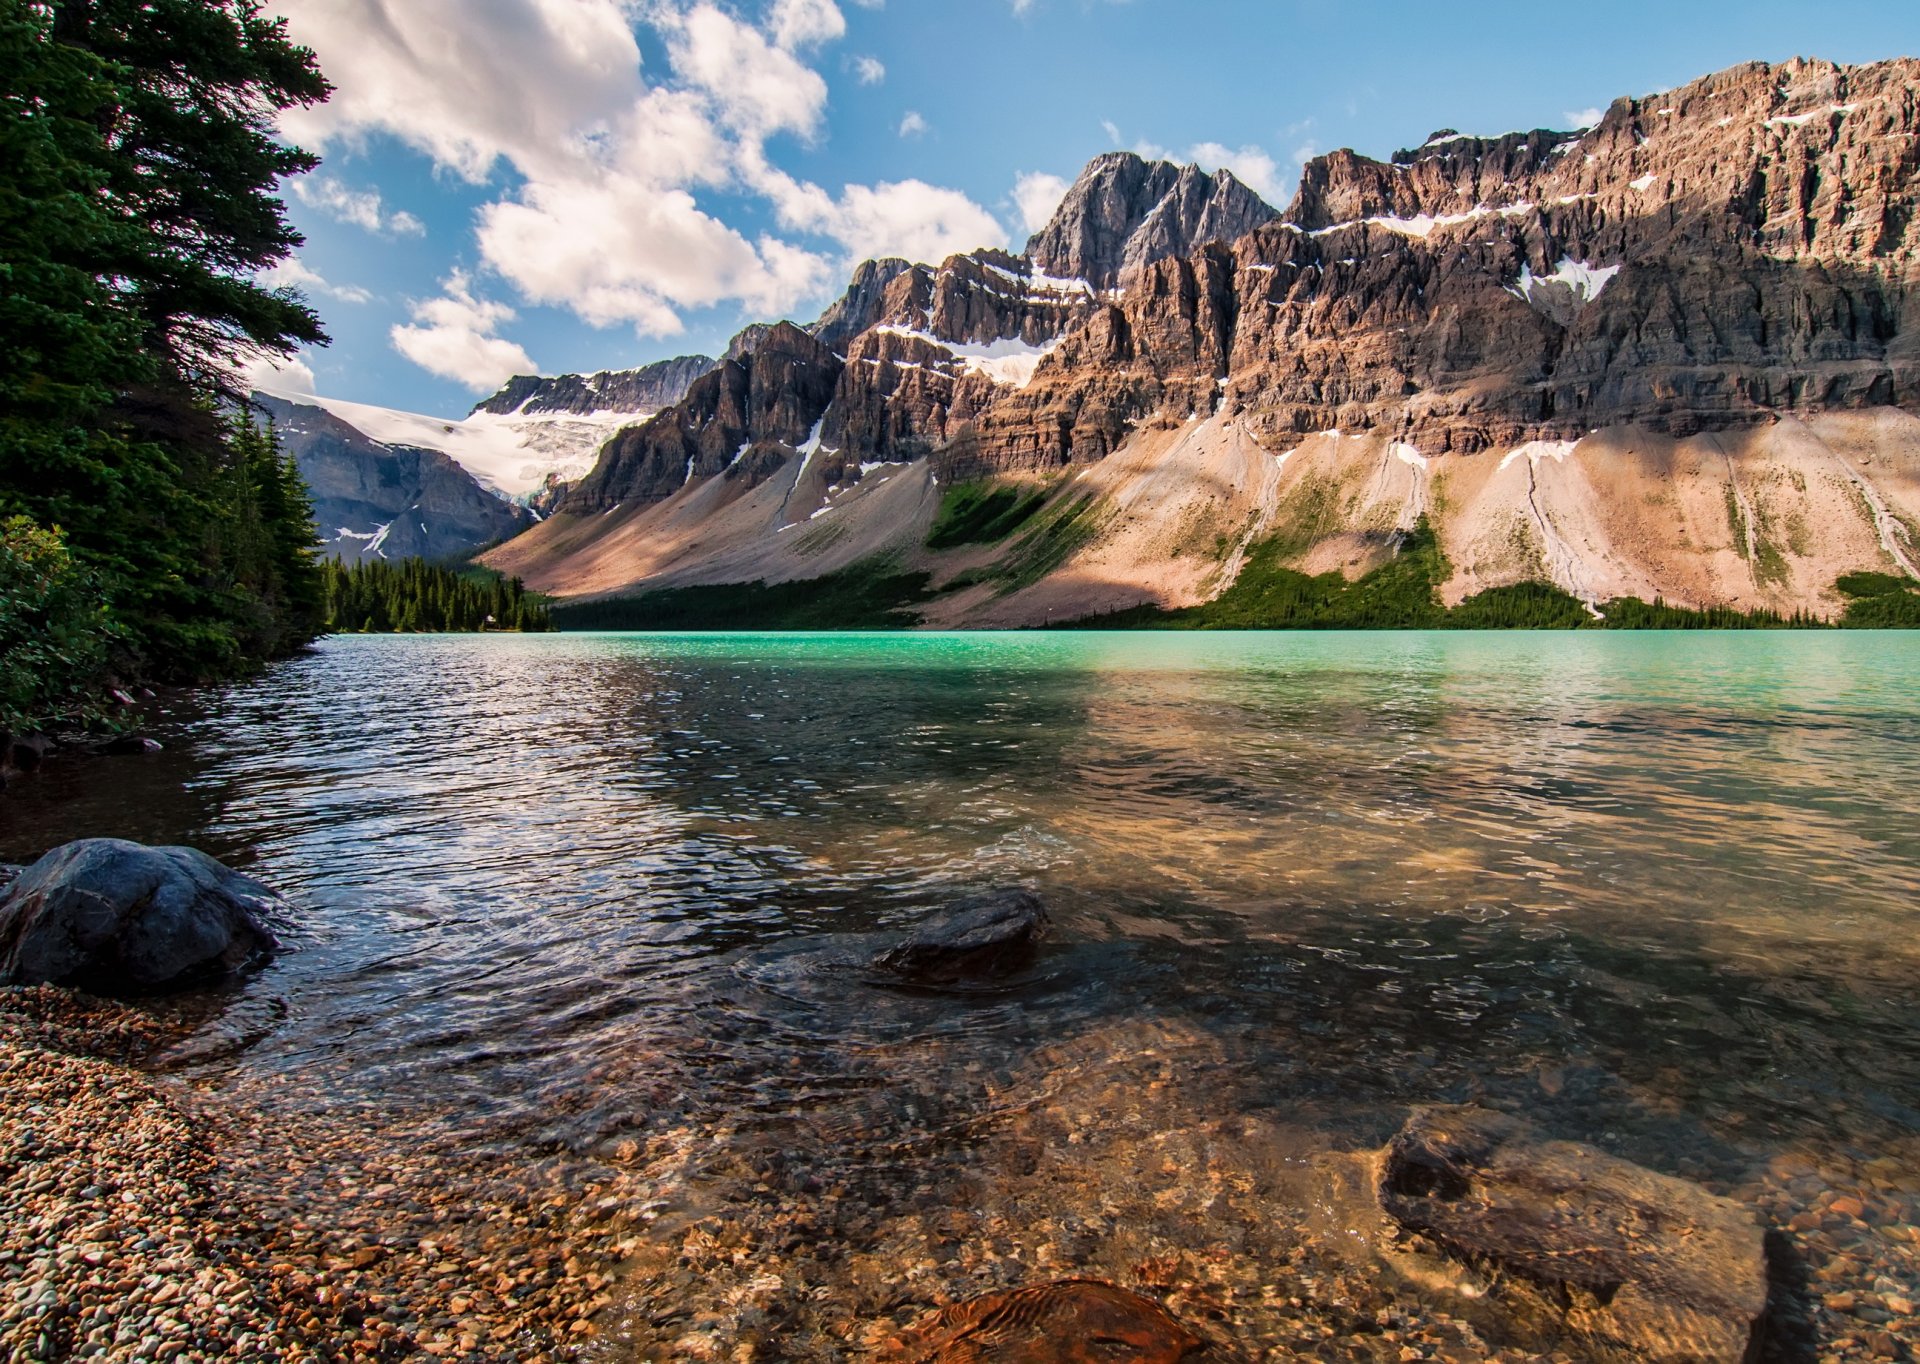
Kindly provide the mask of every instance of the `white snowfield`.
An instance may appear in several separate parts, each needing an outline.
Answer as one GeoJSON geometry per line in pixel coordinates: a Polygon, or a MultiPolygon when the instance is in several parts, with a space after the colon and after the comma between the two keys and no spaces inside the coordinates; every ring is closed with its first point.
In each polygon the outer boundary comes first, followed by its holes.
{"type": "Polygon", "coordinates": [[[460,419],[442,418],[309,394],[263,388],[265,392],[290,402],[320,407],[380,444],[422,447],[439,451],[456,461],[485,486],[512,500],[523,501],[541,490],[549,476],[572,481],[591,471],[602,444],[620,429],[649,419],[653,411],[626,412],[501,414],[480,411],[460,419]]]}
{"type": "MultiPolygon", "coordinates": [[[[946,341],[927,332],[884,323],[873,331],[915,339],[949,352],[964,371],[983,374],[996,383],[1023,389],[1029,385],[1041,360],[1060,344],[1058,339],[1043,345],[1035,345],[1016,338],[1005,338],[985,343],[962,343],[946,341]]],[[[892,361],[898,367],[919,367],[911,362],[892,361]]]]}

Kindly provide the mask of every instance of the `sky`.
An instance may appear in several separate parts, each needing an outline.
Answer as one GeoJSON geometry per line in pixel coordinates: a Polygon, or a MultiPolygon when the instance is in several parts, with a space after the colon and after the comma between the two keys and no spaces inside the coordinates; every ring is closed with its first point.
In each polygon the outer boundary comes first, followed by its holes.
{"type": "Polygon", "coordinates": [[[327,104],[286,114],[282,135],[325,158],[317,170],[282,187],[290,218],[308,241],[268,282],[301,290],[334,338],[278,372],[274,387],[455,417],[512,375],[622,369],[678,354],[717,354],[747,321],[817,317],[861,259],[888,254],[930,261],[980,246],[1021,246],[1089,158],[1119,148],[1230,170],[1284,209],[1306,158],[1344,146],[1382,159],[1444,127],[1477,134],[1591,123],[1616,96],[1651,94],[1741,62],[1811,56],[1853,63],[1920,54],[1920,5],[1903,0],[1619,0],[1604,6],[1555,7],[1491,0],[1464,6],[1382,0],[274,0],[337,90],[327,104]]]}

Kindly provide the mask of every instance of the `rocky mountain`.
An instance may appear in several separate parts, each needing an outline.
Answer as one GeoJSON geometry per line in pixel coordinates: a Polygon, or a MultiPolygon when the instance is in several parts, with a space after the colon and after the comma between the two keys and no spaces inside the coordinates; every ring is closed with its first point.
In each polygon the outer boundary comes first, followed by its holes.
{"type": "Polygon", "coordinates": [[[311,492],[324,553],[347,562],[417,556],[438,560],[462,557],[519,533],[533,524],[534,514],[482,486],[466,469],[442,451],[421,446],[382,443],[324,408],[256,393],[253,400],[274,423],[283,448],[293,456],[311,492]]]}
{"type": "Polygon", "coordinates": [[[1028,241],[1025,254],[1038,268],[1051,274],[1082,279],[1099,290],[1121,287],[1156,260],[1187,255],[1208,242],[1232,241],[1277,217],[1276,211],[1224,169],[1207,176],[1193,165],[1179,167],[1166,162],[1148,162],[1133,153],[1119,152],[1099,156],[1082,171],[1048,225],[1028,241]]]}
{"type": "Polygon", "coordinates": [[[983,251],[932,267],[871,262],[813,329],[775,328],[781,351],[762,371],[758,352],[609,448],[555,517],[494,556],[546,589],[568,594],[632,592],[664,584],[809,578],[868,560],[923,567],[943,591],[925,612],[942,624],[1025,624],[1144,602],[1185,605],[1223,592],[1256,550],[1304,571],[1358,574],[1384,561],[1424,518],[1452,565],[1446,598],[1511,583],[1545,580],[1592,602],[1618,595],[1832,613],[1836,575],[1859,568],[1920,577],[1920,527],[1920,63],[1900,61],[1857,67],[1798,61],[1735,68],[1663,95],[1617,101],[1594,128],[1477,138],[1443,132],[1382,162],[1345,150],[1312,161],[1286,213],[1275,215],[1232,179],[1115,155],[1095,160],[1023,257],[983,251]],[[1030,509],[1027,529],[963,549],[925,543],[940,506],[976,483],[1030,509]]]}
{"type": "Polygon", "coordinates": [[[656,412],[680,402],[693,382],[716,366],[710,357],[697,355],[672,358],[632,370],[599,372],[591,375],[515,376],[497,392],[477,405],[473,410],[502,416],[552,414],[591,416],[603,413],[635,414],[656,412]]]}

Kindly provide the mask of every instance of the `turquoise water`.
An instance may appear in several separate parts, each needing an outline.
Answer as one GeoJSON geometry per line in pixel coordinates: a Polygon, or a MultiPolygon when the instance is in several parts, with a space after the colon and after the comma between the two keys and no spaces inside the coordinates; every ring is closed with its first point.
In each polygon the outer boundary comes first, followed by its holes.
{"type": "MultiPolygon", "coordinates": [[[[353,1115],[420,1135],[590,1161],[667,1131],[725,1130],[866,1177],[909,1141],[956,1131],[1013,1095],[1133,1085],[1142,1055],[1194,1056],[1151,1085],[1152,1105],[1086,1100],[1115,1130],[1267,1115],[1303,1149],[1374,1144],[1418,1102],[1470,1100],[1526,1113],[1558,1132],[1736,1191],[1786,1152],[1835,1170],[1880,1160],[1893,1196],[1920,1171],[1920,799],[1920,636],[1692,632],[1671,634],[966,634],[338,638],[254,683],[185,704],[162,725],[163,755],[53,770],[0,805],[0,856],[18,861],[70,836],[112,834],[197,844],[269,880],[300,908],[294,949],[243,988],[202,1003],[210,1019],[179,1065],[195,1083],[289,1111],[353,1115]],[[863,988],[815,964],[903,926],[953,892],[1012,881],[1043,895],[1058,931],[1034,978],[1001,995],[960,1000],[863,988]]],[[[1131,1179],[1106,1147],[1056,1209],[1131,1179]]],[[[675,1168],[701,1206],[727,1205],[726,1173],[697,1162],[675,1168]]]]}

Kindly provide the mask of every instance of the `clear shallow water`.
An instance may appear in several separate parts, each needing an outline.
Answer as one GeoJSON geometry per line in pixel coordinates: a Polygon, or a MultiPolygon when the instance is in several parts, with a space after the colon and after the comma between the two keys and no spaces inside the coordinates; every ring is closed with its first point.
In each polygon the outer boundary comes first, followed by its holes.
{"type": "MultiPolygon", "coordinates": [[[[347,637],[173,716],[156,757],[60,766],[0,802],[0,859],[21,860],[70,837],[107,834],[195,844],[268,880],[299,907],[293,950],[242,988],[201,1004],[210,1021],[173,1062],[198,1084],[287,1112],[327,1114],[515,1153],[592,1160],[666,1132],[724,1131],[855,1178],[1036,1093],[1106,1084],[1087,1121],[1172,1127],[1235,1113],[1286,1123],[1295,1144],[1372,1145],[1419,1102],[1470,1100],[1525,1112],[1559,1132],[1731,1189],[1782,1151],[1920,1172],[1920,798],[1920,640],[1908,634],[1287,634],[347,637]],[[819,963],[860,950],[956,891],[1011,880],[1033,885],[1053,910],[1058,936],[1034,978],[1000,996],[959,1000],[868,989],[819,963]],[[1149,1085],[1139,1058],[1187,1057],[1149,1085]],[[1154,1105],[1114,1109],[1111,1095],[1152,1088],[1154,1105]]],[[[688,1188],[727,1178],[718,1159],[676,1167],[688,1188]]],[[[1053,1209],[1099,1198],[1097,1165],[1053,1209]]]]}

